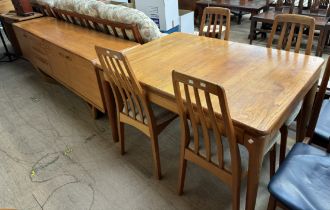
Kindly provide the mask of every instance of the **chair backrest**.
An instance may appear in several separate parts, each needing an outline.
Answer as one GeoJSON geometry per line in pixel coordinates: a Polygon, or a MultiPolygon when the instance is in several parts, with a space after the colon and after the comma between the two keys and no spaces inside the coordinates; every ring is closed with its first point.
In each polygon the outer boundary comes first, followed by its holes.
{"type": "Polygon", "coordinates": [[[224,40],[229,40],[230,26],[230,10],[226,8],[216,7],[206,7],[203,12],[203,14],[201,22],[199,34],[200,36],[204,36],[221,39],[222,33],[225,25],[224,37],[224,40]]]}
{"type": "Polygon", "coordinates": [[[313,14],[313,13],[318,14],[320,10],[320,9],[325,11],[325,16],[328,17],[330,16],[330,11],[329,2],[330,4],[329,0],[311,0],[310,2],[309,0],[310,9],[310,13],[313,14]]]}
{"type": "Polygon", "coordinates": [[[232,120],[230,114],[224,89],[218,85],[177,72],[173,70],[172,75],[174,90],[177,102],[179,113],[181,120],[182,131],[185,135],[185,147],[188,148],[190,141],[190,131],[188,119],[190,120],[193,136],[194,146],[190,149],[198,156],[202,157],[206,161],[218,165],[219,169],[227,171],[224,165],[224,155],[223,140],[222,136],[226,136],[229,144],[231,160],[231,166],[230,170],[233,176],[239,175],[241,172],[240,154],[232,120]],[[218,164],[211,160],[211,153],[212,147],[216,149],[217,160],[218,164]],[[220,106],[221,114],[215,112],[213,107],[217,105],[220,106]],[[200,153],[200,145],[204,145],[205,155],[200,153]],[[216,141],[212,141],[211,142],[211,133],[216,141]],[[216,145],[212,145],[212,142],[215,142],[216,145]]]}
{"type": "Polygon", "coordinates": [[[144,117],[146,117],[149,123],[152,120],[150,114],[150,108],[146,100],[146,95],[137,79],[136,78],[125,55],[123,53],[100,47],[96,46],[95,48],[107,81],[109,81],[112,90],[114,94],[117,111],[124,114],[133,119],[140,122],[144,123],[144,117]]]}
{"type": "MultiPolygon", "coordinates": [[[[330,58],[329,56],[327,63],[322,79],[320,86],[315,98],[313,107],[311,115],[311,119],[310,119],[307,131],[307,137],[312,137],[318,120],[322,105],[327,88],[330,76],[330,58]]],[[[330,125],[329,128],[330,130],[330,125]]]]}
{"type": "Polygon", "coordinates": [[[99,18],[89,16],[69,11],[62,10],[57,8],[52,8],[57,18],[67,22],[91,29],[118,37],[128,40],[132,40],[138,43],[143,44],[144,42],[136,24],[127,24],[115,22],[99,18]]]}
{"type": "Polygon", "coordinates": [[[296,42],[294,52],[299,53],[300,48],[302,41],[304,31],[308,28],[308,37],[305,52],[306,55],[310,55],[311,53],[313,41],[315,26],[315,20],[314,18],[302,15],[290,14],[280,14],[275,16],[275,18],[270,36],[268,40],[267,47],[270,48],[273,42],[275,34],[279,26],[281,26],[281,30],[277,45],[277,49],[285,49],[286,51],[290,51],[291,47],[294,37],[296,37],[296,42]],[[296,29],[299,29],[297,36],[296,34],[296,29]]]}

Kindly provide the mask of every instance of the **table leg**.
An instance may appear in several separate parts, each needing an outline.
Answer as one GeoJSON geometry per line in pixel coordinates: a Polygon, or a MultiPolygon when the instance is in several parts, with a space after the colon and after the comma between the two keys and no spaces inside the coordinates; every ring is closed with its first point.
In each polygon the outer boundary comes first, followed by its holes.
{"type": "Polygon", "coordinates": [[[251,21],[250,32],[249,36],[250,40],[250,44],[252,44],[253,39],[255,39],[256,29],[257,23],[256,19],[252,17],[251,21]]]}
{"type": "Polygon", "coordinates": [[[248,145],[245,146],[247,147],[249,154],[249,161],[248,170],[247,185],[246,204],[245,209],[248,210],[254,210],[255,208],[256,201],[258,189],[260,172],[261,171],[262,163],[264,155],[265,140],[264,138],[260,138],[258,139],[251,139],[248,141],[248,145]]]}
{"type": "Polygon", "coordinates": [[[299,142],[303,141],[306,136],[306,132],[308,124],[312,110],[313,105],[315,97],[317,90],[318,83],[316,82],[312,87],[305,97],[304,100],[300,113],[297,120],[297,124],[296,141],[299,142]]]}
{"type": "Polygon", "coordinates": [[[109,119],[110,126],[112,130],[112,135],[114,143],[119,141],[117,121],[116,108],[114,96],[109,83],[108,82],[104,80],[103,73],[104,72],[100,72],[99,74],[101,86],[102,86],[102,92],[103,90],[106,111],[109,119]]]}

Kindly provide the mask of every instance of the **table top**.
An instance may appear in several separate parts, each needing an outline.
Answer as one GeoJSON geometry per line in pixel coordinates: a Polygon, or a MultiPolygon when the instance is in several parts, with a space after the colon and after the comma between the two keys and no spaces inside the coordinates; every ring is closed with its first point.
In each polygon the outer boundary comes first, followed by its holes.
{"type": "Polygon", "coordinates": [[[24,21],[36,18],[42,17],[43,15],[43,14],[35,12],[31,15],[27,16],[18,16],[15,11],[11,11],[7,13],[5,13],[0,15],[0,17],[11,20],[12,21],[17,22],[24,21]]]}
{"type": "Polygon", "coordinates": [[[266,0],[225,0],[200,0],[195,3],[201,5],[225,7],[242,8],[254,9],[259,10],[267,6],[267,4],[266,0]]]}
{"type": "Polygon", "coordinates": [[[95,45],[103,46],[104,47],[119,51],[124,49],[129,48],[140,45],[140,44],[130,41],[122,39],[116,37],[92,30],[79,26],[55,19],[51,17],[44,17],[40,18],[22,22],[14,23],[14,26],[18,27],[26,31],[35,35],[40,38],[50,42],[54,44],[88,60],[92,61],[96,59],[97,57],[95,49],[95,45]]]}
{"type": "MultiPolygon", "coordinates": [[[[174,70],[199,78],[221,85],[226,90],[231,115],[235,125],[261,135],[268,135],[275,131],[275,126],[286,120],[287,116],[315,83],[320,75],[321,67],[324,61],[322,58],[250,45],[180,33],[174,33],[151,42],[126,51],[126,55],[137,78],[143,85],[152,90],[174,98],[174,94],[171,73],[174,70]]],[[[215,109],[220,114],[218,105],[215,109]]]]}

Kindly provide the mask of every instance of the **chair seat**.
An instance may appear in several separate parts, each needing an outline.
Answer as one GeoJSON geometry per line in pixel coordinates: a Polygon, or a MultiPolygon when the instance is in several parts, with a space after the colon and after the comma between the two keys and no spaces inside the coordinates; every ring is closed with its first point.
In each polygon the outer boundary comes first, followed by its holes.
{"type": "Polygon", "coordinates": [[[329,141],[330,135],[330,100],[324,100],[322,106],[318,120],[315,130],[313,138],[323,141],[329,141]]]}
{"type": "Polygon", "coordinates": [[[303,102],[304,101],[300,101],[298,105],[295,108],[289,117],[286,121],[285,124],[286,126],[290,126],[294,121],[297,117],[301,109],[303,102]]]}
{"type": "MultiPolygon", "coordinates": [[[[222,139],[224,155],[224,164],[225,168],[229,170],[231,166],[231,160],[229,147],[228,140],[227,138],[223,136],[222,139]]],[[[247,149],[242,145],[238,144],[240,152],[241,160],[241,165],[242,171],[247,171],[248,167],[248,161],[249,157],[247,149]]],[[[212,135],[211,137],[211,160],[214,164],[219,165],[215,141],[212,135]]],[[[204,144],[202,137],[202,135],[200,135],[199,140],[200,138],[199,150],[199,154],[205,157],[206,157],[206,152],[204,144]]],[[[193,152],[194,150],[194,144],[193,135],[191,135],[191,139],[189,143],[189,147],[193,152]]],[[[277,141],[279,140],[280,135],[279,131],[273,138],[270,142],[272,144],[277,141]]]]}
{"type": "MultiPolygon", "coordinates": [[[[217,25],[216,26],[215,32],[218,33],[220,32],[220,27],[221,26],[217,25]]],[[[203,31],[205,34],[207,32],[208,28],[208,26],[204,26],[203,31]]],[[[214,25],[210,25],[210,32],[213,32],[214,25]]],[[[221,30],[223,33],[226,29],[226,27],[224,26],[222,26],[222,30],[221,30]]]]}
{"type": "MultiPolygon", "coordinates": [[[[156,125],[160,125],[169,121],[175,118],[176,116],[176,114],[161,107],[155,104],[150,102],[151,104],[151,108],[153,112],[156,123],[156,125]]],[[[146,116],[143,116],[143,119],[142,119],[140,114],[138,114],[137,107],[135,112],[136,114],[136,120],[142,122],[147,125],[148,124],[148,120],[146,116]]],[[[134,114],[132,109],[129,106],[128,108],[129,110],[128,115],[133,118],[134,118],[134,114]]],[[[126,109],[124,106],[123,111],[125,113],[126,113],[126,109]]]]}
{"type": "Polygon", "coordinates": [[[330,155],[326,152],[309,145],[301,143],[298,143],[293,146],[287,157],[271,180],[268,186],[269,191],[274,198],[290,209],[297,210],[328,210],[330,206],[330,155]]]}
{"type": "MultiPolygon", "coordinates": [[[[219,33],[219,27],[220,29],[219,25],[216,25],[216,29],[215,32],[216,34],[219,33]]],[[[207,30],[208,26],[204,26],[203,31],[203,33],[207,33],[207,30]]],[[[210,28],[210,33],[214,32],[213,31],[214,25],[211,25],[210,28]]],[[[222,32],[226,31],[226,26],[222,26],[222,32]]],[[[199,31],[195,31],[194,34],[195,35],[199,35],[199,31]]]]}

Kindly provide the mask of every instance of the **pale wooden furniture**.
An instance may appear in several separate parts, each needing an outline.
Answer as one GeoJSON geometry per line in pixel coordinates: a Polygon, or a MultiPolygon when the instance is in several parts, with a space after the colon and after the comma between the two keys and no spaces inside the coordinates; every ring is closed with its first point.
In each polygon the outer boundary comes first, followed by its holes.
{"type": "MultiPolygon", "coordinates": [[[[214,83],[221,84],[226,91],[228,103],[236,134],[237,141],[246,147],[249,153],[247,182],[248,182],[246,202],[246,209],[254,210],[258,188],[258,183],[262,161],[264,156],[274,144],[273,138],[299,102],[305,98],[303,106],[303,114],[300,119],[302,125],[307,125],[307,121],[315,94],[318,80],[323,62],[321,58],[272,49],[197,36],[180,33],[174,33],[154,41],[129,50],[125,53],[128,59],[137,79],[142,85],[150,101],[174,112],[178,113],[178,109],[174,94],[171,73],[174,69],[182,73],[214,83]]],[[[304,136],[306,127],[302,126],[297,130],[300,141],[304,136]]],[[[214,113],[220,113],[220,107],[214,107],[214,113]]],[[[205,101],[201,102],[205,107],[205,101]]]]}
{"type": "Polygon", "coordinates": [[[293,39],[296,38],[295,43],[295,47],[294,52],[299,53],[302,41],[303,32],[308,29],[308,37],[305,52],[306,55],[310,55],[311,53],[313,42],[315,26],[315,18],[306,16],[294,14],[277,14],[275,18],[270,36],[268,40],[267,46],[268,48],[272,47],[273,40],[276,32],[279,25],[281,25],[281,30],[279,38],[277,44],[277,49],[285,49],[286,51],[290,51],[293,43],[293,39]],[[295,32],[296,28],[300,28],[296,37],[295,32]]]}
{"type": "Polygon", "coordinates": [[[43,15],[39,13],[35,13],[32,15],[23,17],[21,16],[17,16],[16,12],[15,11],[11,11],[6,13],[0,14],[0,20],[6,34],[8,38],[12,45],[13,49],[14,49],[16,54],[21,55],[21,53],[19,45],[12,25],[13,23],[25,21],[37,18],[44,16],[43,15]]]}
{"type": "Polygon", "coordinates": [[[183,193],[187,163],[188,160],[208,170],[230,186],[232,191],[232,209],[239,210],[240,202],[241,163],[239,146],[235,136],[235,132],[229,109],[225,91],[221,86],[174,71],[172,74],[174,90],[178,107],[178,111],[181,119],[181,130],[183,134],[181,137],[179,180],[178,190],[179,194],[183,193]],[[225,150],[229,150],[230,162],[226,164],[225,155],[225,150]],[[220,107],[221,115],[216,115],[214,111],[214,107],[220,107]],[[201,98],[205,98],[206,102],[206,109],[201,102],[201,98]],[[227,141],[229,146],[226,148],[223,141],[227,141]],[[213,96],[216,103],[212,103],[211,99],[213,96]],[[189,136],[192,129],[193,137],[189,136]],[[188,125],[191,124],[191,131],[188,125]]]}
{"type": "Polygon", "coordinates": [[[35,68],[53,78],[74,92],[91,105],[94,116],[98,111],[105,112],[105,107],[103,102],[103,98],[98,79],[93,63],[97,56],[94,48],[96,44],[111,48],[117,50],[121,50],[139,45],[138,43],[128,41],[111,36],[58,20],[51,17],[45,17],[13,24],[15,32],[17,37],[24,57],[30,61],[35,67],[35,68]]]}
{"type": "MultiPolygon", "coordinates": [[[[310,55],[311,53],[313,41],[315,25],[315,19],[311,17],[301,15],[291,14],[277,14],[275,18],[267,45],[268,48],[272,47],[273,41],[279,25],[281,26],[280,34],[278,38],[277,45],[276,49],[283,49],[287,51],[291,51],[293,40],[295,43],[294,52],[299,54],[300,49],[303,39],[303,32],[306,31],[308,32],[307,43],[306,42],[305,54],[310,55]],[[296,36],[297,29],[299,30],[296,36]]],[[[280,129],[281,133],[280,163],[284,160],[286,150],[286,143],[288,135],[288,127],[292,122],[298,115],[301,107],[302,101],[297,107],[289,118],[280,129]]]]}
{"type": "Polygon", "coordinates": [[[98,55],[104,74],[104,78],[110,85],[115,98],[115,100],[117,111],[117,118],[119,138],[121,149],[121,154],[125,154],[124,125],[127,124],[133,126],[141,131],[150,138],[154,163],[154,168],[156,179],[161,179],[161,169],[159,153],[158,138],[159,133],[173,120],[178,116],[173,113],[150,103],[147,98],[145,93],[135,76],[125,55],[122,53],[100,47],[96,47],[96,51],[98,55]]]}
{"type": "Polygon", "coordinates": [[[14,8],[12,4],[11,0],[0,0],[0,14],[6,13],[10,11],[14,10],[14,8]]]}
{"type": "Polygon", "coordinates": [[[141,44],[145,43],[144,42],[136,24],[127,24],[116,22],[111,21],[90,16],[80,14],[73,12],[63,10],[56,8],[52,8],[53,13],[58,19],[72,23],[84,27],[101,32],[128,40],[131,40],[141,44]]]}
{"type": "Polygon", "coordinates": [[[226,8],[216,7],[206,7],[203,12],[199,33],[200,36],[204,36],[221,39],[222,33],[223,31],[224,33],[224,40],[229,40],[230,28],[230,10],[226,8]]]}

